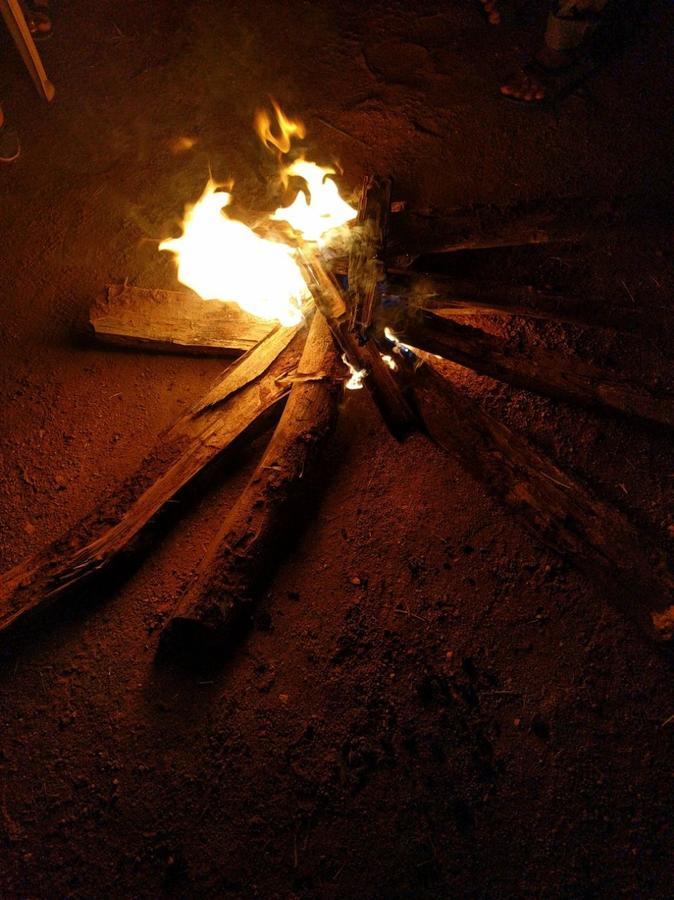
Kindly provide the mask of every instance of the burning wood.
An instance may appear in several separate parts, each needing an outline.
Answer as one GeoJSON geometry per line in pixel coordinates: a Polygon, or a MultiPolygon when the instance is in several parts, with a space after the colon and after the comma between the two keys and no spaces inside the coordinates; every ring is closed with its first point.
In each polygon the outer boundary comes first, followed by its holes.
{"type": "Polygon", "coordinates": [[[303,257],[303,266],[306,278],[317,306],[326,319],[337,343],[353,371],[366,372],[365,381],[379,410],[393,435],[401,438],[416,426],[417,419],[399,383],[393,376],[390,368],[383,360],[381,354],[372,341],[361,344],[350,329],[346,305],[336,281],[326,270],[319,255],[314,251],[307,251],[303,257]]]}
{"type": "Polygon", "coordinates": [[[385,269],[384,256],[391,200],[391,181],[370,176],[364,180],[356,226],[353,232],[348,263],[348,288],[351,307],[350,329],[358,336],[361,343],[365,342],[373,319],[377,288],[385,279],[385,269]]]}
{"type": "MultiPolygon", "coordinates": [[[[287,184],[298,178],[303,184],[291,203],[262,218],[255,229],[225,213],[232,197],[209,182],[200,200],[186,213],[182,234],[160,245],[176,255],[179,280],[202,298],[128,288],[109,291],[107,303],[92,310],[92,324],[98,336],[129,346],[203,353],[235,352],[252,347],[159,442],[138,471],[96,511],[59,540],[0,579],[0,630],[111,565],[173,497],[216,461],[229,461],[235,449],[282,416],[259,466],[225,521],[163,635],[162,645],[170,650],[224,648],[271,569],[280,545],[319,474],[321,452],[335,424],[339,397],[338,355],[342,357],[356,381],[365,383],[391,432],[400,438],[419,426],[441,446],[452,453],[548,544],[570,556],[587,576],[599,581],[651,636],[661,641],[673,635],[672,578],[657,554],[642,549],[643,539],[618,511],[596,499],[588,489],[455,390],[430,364],[422,364],[386,330],[386,314],[378,305],[384,288],[390,181],[380,178],[366,178],[348,256],[348,285],[343,289],[325,262],[349,250],[343,228],[357,213],[339,194],[332,171],[298,156],[285,160],[280,173],[287,184]],[[305,332],[304,317],[314,318],[297,368],[305,332]],[[643,593],[653,602],[647,610],[632,599],[643,593]]],[[[602,406],[670,426],[674,424],[674,399],[595,367],[545,351],[516,352],[499,338],[417,306],[421,287],[407,272],[401,338],[405,342],[511,384],[574,402],[602,406]]],[[[554,239],[561,237],[561,222],[526,221],[508,232],[454,222],[425,246],[427,251],[554,239]]],[[[276,122],[258,115],[257,128],[266,146],[285,156],[305,129],[276,109],[276,122]]],[[[505,312],[527,314],[512,290],[504,303],[480,295],[471,302],[451,297],[447,308],[455,313],[505,312]]],[[[529,313],[554,319],[554,310],[543,303],[529,313]]],[[[418,243],[406,259],[422,251],[418,243]]]]}

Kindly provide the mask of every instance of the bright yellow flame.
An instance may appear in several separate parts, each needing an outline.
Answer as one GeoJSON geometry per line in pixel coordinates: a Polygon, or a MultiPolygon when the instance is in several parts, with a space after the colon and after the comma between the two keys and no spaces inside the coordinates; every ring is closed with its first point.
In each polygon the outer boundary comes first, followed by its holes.
{"type": "Polygon", "coordinates": [[[382,354],[381,357],[383,361],[388,367],[390,370],[395,371],[398,369],[398,365],[391,355],[382,354]]]}
{"type": "Polygon", "coordinates": [[[256,112],[254,122],[256,131],[267,148],[276,147],[283,155],[289,152],[292,139],[295,135],[301,140],[306,136],[306,130],[304,125],[300,120],[294,121],[287,118],[273,97],[271,100],[276,116],[279,132],[279,136],[273,135],[271,119],[267,110],[261,109],[256,112]]]}
{"type": "MultiPolygon", "coordinates": [[[[310,295],[296,260],[297,240],[290,244],[265,239],[242,222],[228,217],[224,209],[230,203],[231,195],[218,189],[210,180],[202,196],[194,206],[186,210],[182,236],[163,241],[158,248],[174,253],[177,260],[179,281],[207,300],[233,301],[250,314],[269,320],[276,320],[287,326],[298,323],[302,319],[301,307],[310,295]]],[[[337,185],[329,176],[335,172],[300,158],[283,170],[284,180],[293,175],[306,183],[306,193],[299,191],[293,203],[286,209],[279,209],[269,218],[288,222],[303,240],[325,244],[338,238],[335,229],[356,218],[356,211],[340,197],[337,185]]],[[[269,113],[260,110],[256,116],[256,128],[265,145],[275,147],[283,153],[289,152],[293,136],[303,138],[306,132],[302,122],[289,120],[273,100],[279,134],[273,134],[269,113]]]]}
{"type": "Polygon", "coordinates": [[[344,364],[349,368],[350,376],[345,385],[346,389],[351,390],[357,390],[362,389],[364,385],[363,382],[368,373],[366,369],[357,369],[349,360],[345,353],[341,357],[344,364]]]}
{"type": "Polygon", "coordinates": [[[182,236],[161,242],[159,249],[172,251],[177,257],[179,280],[205,299],[231,301],[253,315],[265,319],[276,319],[284,326],[296,325],[302,319],[301,304],[310,296],[291,246],[263,239],[242,222],[229,218],[223,210],[231,201],[231,194],[218,191],[214,182],[209,182],[200,200],[186,212],[182,236]]]}
{"type": "Polygon", "coordinates": [[[329,232],[353,220],[358,212],[341,198],[337,184],[330,176],[335,171],[299,158],[284,170],[284,174],[301,178],[307,184],[308,196],[301,190],[290,206],[277,209],[271,218],[276,221],[286,221],[307,241],[318,242],[329,232]]]}

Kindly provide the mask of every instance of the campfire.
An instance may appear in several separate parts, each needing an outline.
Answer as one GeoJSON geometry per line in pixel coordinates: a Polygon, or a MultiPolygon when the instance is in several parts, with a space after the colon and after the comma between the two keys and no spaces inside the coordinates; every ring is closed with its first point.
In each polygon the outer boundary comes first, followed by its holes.
{"type": "Polygon", "coordinates": [[[223,653],[246,620],[295,524],[307,513],[324,472],[321,460],[340,411],[348,413],[342,389],[367,388],[391,433],[399,440],[419,430],[476,476],[543,542],[569,558],[656,641],[669,640],[674,627],[673,578],[662,555],[620,511],[595,496],[592,489],[480,407],[451,381],[444,359],[517,387],[564,401],[600,408],[670,428],[674,425],[674,398],[644,379],[643,383],[553,352],[528,347],[517,353],[502,339],[469,322],[472,317],[487,314],[577,321],[577,309],[565,298],[519,286],[471,284],[421,271],[412,264],[422,253],[514,245],[575,237],[593,223],[537,214],[493,226],[468,213],[435,220],[416,215],[416,241],[402,247],[392,221],[405,204],[392,201],[392,181],[376,175],[365,177],[357,204],[341,197],[333,169],[319,166],[296,148],[306,135],[303,123],[291,119],[274,103],[274,115],[261,111],[255,121],[257,133],[279,162],[278,179],[289,201],[246,222],[230,214],[234,187],[224,191],[210,181],[197,203],[186,211],[181,235],[163,241],[158,249],[174,254],[179,281],[193,293],[142,290],[128,285],[110,287],[90,315],[96,337],[125,347],[217,355],[240,354],[194,407],[162,435],[139,469],[96,510],[60,539],[0,578],[0,631],[82,585],[122,558],[166,506],[205,472],[233,463],[242,447],[274,427],[260,463],[220,529],[162,633],[161,645],[167,653],[223,653]]]}

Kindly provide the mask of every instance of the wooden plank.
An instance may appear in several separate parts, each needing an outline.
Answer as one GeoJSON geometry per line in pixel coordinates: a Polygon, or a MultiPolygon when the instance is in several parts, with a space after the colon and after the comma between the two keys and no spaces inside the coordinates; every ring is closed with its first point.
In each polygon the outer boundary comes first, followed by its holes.
{"type": "Polygon", "coordinates": [[[651,231],[666,229],[671,221],[671,199],[653,195],[649,196],[552,198],[502,207],[491,204],[477,204],[440,210],[422,210],[409,208],[395,218],[396,229],[390,235],[388,264],[406,266],[422,255],[448,253],[467,250],[486,250],[504,247],[591,240],[597,234],[617,225],[627,224],[651,231]]]}
{"type": "Polygon", "coordinates": [[[351,310],[350,327],[362,343],[366,340],[368,331],[372,323],[376,301],[377,289],[385,280],[384,258],[392,189],[391,180],[368,174],[363,183],[356,226],[352,229],[348,268],[348,290],[351,310]]]}
{"type": "Polygon", "coordinates": [[[652,547],[620,511],[599,499],[573,475],[563,470],[523,438],[497,421],[454,387],[429,363],[417,369],[412,389],[420,414],[432,439],[452,455],[520,518],[536,537],[556,552],[568,556],[579,570],[598,585],[608,600],[628,614],[651,639],[670,641],[674,633],[674,578],[662,553],[652,547]]]}
{"type": "Polygon", "coordinates": [[[194,405],[193,413],[202,412],[223,403],[226,399],[262,375],[276,360],[295,338],[301,326],[287,328],[276,326],[258,345],[245,353],[227,373],[227,378],[218,378],[203,398],[194,405]]]}
{"type": "Polygon", "coordinates": [[[202,660],[205,653],[222,651],[230,644],[234,631],[278,559],[279,548],[287,544],[288,535],[295,531],[298,519],[306,515],[307,500],[315,491],[322,450],[336,422],[340,392],[336,375],[337,359],[334,342],[324,317],[316,312],[287,405],[261,463],[235,505],[226,516],[223,526],[213,541],[190,589],[180,603],[162,635],[162,650],[202,660]]]}
{"type": "Polygon", "coordinates": [[[145,289],[125,284],[109,286],[90,311],[90,323],[95,335],[99,340],[127,349],[212,356],[238,355],[252,348],[274,328],[274,323],[259,319],[240,310],[235,304],[204,300],[191,292],[145,289]]]}
{"type": "Polygon", "coordinates": [[[403,272],[388,270],[384,293],[389,304],[393,301],[400,306],[406,305],[410,309],[429,309],[442,316],[473,316],[482,315],[515,316],[533,319],[574,324],[586,324],[586,319],[592,316],[592,312],[588,312],[588,305],[583,298],[538,289],[530,285],[475,280],[442,276],[430,273],[403,272]]]}
{"type": "Polygon", "coordinates": [[[631,381],[620,373],[599,368],[574,357],[536,348],[521,352],[511,348],[503,339],[474,327],[458,323],[427,310],[422,310],[406,320],[398,337],[403,342],[509,384],[555,398],[593,407],[601,407],[674,428],[674,395],[631,381]]]}
{"type": "Polygon", "coordinates": [[[199,404],[183,416],[161,437],[139,468],[98,507],[88,516],[51,544],[0,577],[0,633],[28,614],[36,611],[77,586],[81,586],[113,563],[135,540],[157,514],[207,467],[234,459],[234,454],[278,418],[290,390],[289,383],[279,380],[296,366],[304,337],[297,329],[289,329],[295,340],[285,350],[277,343],[262,342],[251,354],[259,357],[258,366],[247,368],[254,373],[245,383],[237,371],[238,364],[224,372],[216,387],[226,399],[222,403],[204,408],[199,404]]]}

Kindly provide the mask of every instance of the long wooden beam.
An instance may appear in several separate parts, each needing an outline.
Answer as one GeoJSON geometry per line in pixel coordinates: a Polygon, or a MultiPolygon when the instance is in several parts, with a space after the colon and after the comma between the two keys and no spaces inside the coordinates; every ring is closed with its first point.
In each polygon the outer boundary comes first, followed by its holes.
{"type": "Polygon", "coordinates": [[[461,324],[427,310],[421,310],[404,321],[399,337],[403,342],[509,384],[555,398],[588,406],[602,407],[674,428],[674,395],[631,380],[620,373],[599,368],[574,357],[536,348],[520,352],[512,348],[501,338],[474,327],[461,324]]]}
{"type": "Polygon", "coordinates": [[[586,241],[616,225],[638,226],[642,230],[665,231],[671,221],[671,199],[653,195],[615,198],[587,197],[549,198],[531,203],[515,204],[505,207],[485,204],[434,210],[421,210],[410,207],[395,218],[395,229],[391,236],[389,265],[407,264],[420,256],[470,250],[483,250],[545,243],[586,241]]]}
{"type": "Polygon", "coordinates": [[[459,462],[514,512],[536,537],[556,552],[569,557],[575,566],[602,589],[606,598],[627,613],[649,637],[660,642],[671,640],[674,633],[674,578],[663,555],[615,508],[594,496],[591,491],[569,472],[563,470],[523,438],[496,420],[458,390],[430,364],[424,364],[415,373],[412,390],[419,411],[429,434],[435,442],[457,458],[459,462]]]}

